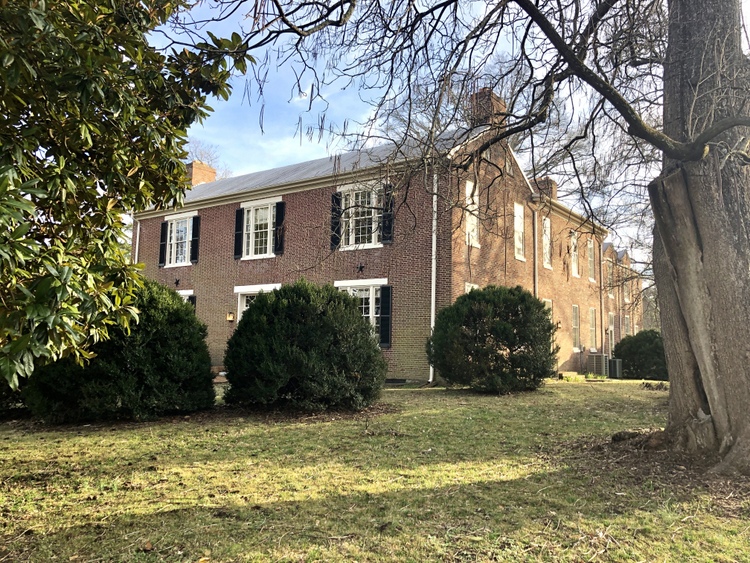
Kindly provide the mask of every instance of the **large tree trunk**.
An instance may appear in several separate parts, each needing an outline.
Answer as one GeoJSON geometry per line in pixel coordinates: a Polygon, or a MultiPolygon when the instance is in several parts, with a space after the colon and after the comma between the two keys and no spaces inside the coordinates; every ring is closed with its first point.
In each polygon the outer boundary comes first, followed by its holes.
{"type": "MultiPolygon", "coordinates": [[[[714,453],[723,457],[718,469],[750,473],[750,260],[750,174],[744,160],[732,151],[745,150],[748,128],[735,128],[713,140],[707,155],[700,162],[678,162],[665,158],[664,175],[649,187],[655,218],[655,273],[660,296],[661,316],[671,386],[670,415],[667,431],[678,445],[694,453],[714,453]]],[[[664,125],[666,134],[681,141],[691,141],[704,129],[721,118],[750,114],[750,85],[747,62],[741,51],[740,4],[737,0],[669,0],[669,43],[664,80],[664,125]]]]}

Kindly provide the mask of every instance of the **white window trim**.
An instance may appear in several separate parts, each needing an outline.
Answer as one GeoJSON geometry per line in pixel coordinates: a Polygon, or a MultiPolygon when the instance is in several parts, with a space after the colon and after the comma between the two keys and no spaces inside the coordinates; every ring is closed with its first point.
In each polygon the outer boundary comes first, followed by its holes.
{"type": "Polygon", "coordinates": [[[280,283],[272,283],[268,284],[261,284],[238,286],[234,286],[234,292],[237,296],[237,319],[240,320],[245,309],[242,304],[243,298],[248,295],[256,295],[262,292],[269,292],[280,288],[282,284],[280,283]]]}
{"type": "Polygon", "coordinates": [[[180,296],[184,298],[187,297],[194,295],[194,290],[190,289],[188,290],[176,290],[176,291],[180,296]]]}
{"type": "Polygon", "coordinates": [[[595,284],[596,280],[595,278],[596,266],[596,259],[594,249],[595,245],[593,239],[589,239],[587,243],[587,251],[589,254],[588,260],[589,270],[589,281],[595,284]],[[593,276],[591,275],[593,272],[593,276]]]}
{"type": "Polygon", "coordinates": [[[273,206],[283,200],[281,196],[246,201],[241,203],[240,207],[244,210],[242,228],[242,255],[241,260],[244,261],[270,258],[275,257],[273,250],[274,241],[275,217],[273,210],[271,210],[269,219],[270,223],[269,234],[269,241],[267,247],[270,251],[263,254],[249,255],[244,254],[246,250],[245,246],[247,235],[247,214],[257,208],[273,206]]]}
{"type": "Polygon", "coordinates": [[[581,352],[580,325],[580,308],[576,303],[572,307],[571,327],[573,350],[573,352],[581,352]],[[576,346],[576,331],[578,334],[578,346],[576,346]]]}
{"type": "Polygon", "coordinates": [[[608,312],[608,342],[610,350],[609,351],[611,355],[613,352],[615,342],[614,332],[615,334],[615,316],[613,312],[608,312]]]}
{"type": "Polygon", "coordinates": [[[481,248],[479,240],[479,219],[478,215],[479,207],[477,189],[476,191],[474,182],[467,180],[465,188],[465,220],[466,242],[467,246],[477,248],[481,248]]]}
{"type": "MultiPolygon", "coordinates": [[[[167,231],[167,253],[165,257],[165,261],[164,268],[174,268],[179,267],[192,266],[192,263],[190,259],[192,240],[192,221],[187,221],[186,260],[185,262],[173,263],[168,263],[170,250],[169,245],[169,224],[167,231]]],[[[195,211],[191,211],[167,215],[165,215],[163,220],[169,223],[178,221],[191,219],[199,214],[197,210],[195,211]]]]}
{"type": "Polygon", "coordinates": [[[631,320],[629,315],[624,315],[623,322],[623,330],[624,336],[630,336],[631,334],[631,326],[630,320],[631,320]]]}
{"type": "Polygon", "coordinates": [[[571,253],[571,274],[573,277],[580,278],[580,253],[578,237],[578,233],[572,231],[570,235],[571,253]]]}
{"type": "Polygon", "coordinates": [[[543,267],[552,271],[552,242],[551,219],[548,217],[542,217],[542,249],[543,267]],[[549,264],[547,261],[548,256],[547,249],[549,247],[549,264]],[[545,234],[545,224],[548,228],[548,230],[545,234]]]}
{"type": "Polygon", "coordinates": [[[514,202],[514,253],[515,259],[522,261],[526,261],[525,254],[525,205],[514,202]],[[520,253],[516,239],[520,232],[520,253]],[[519,226],[516,223],[520,217],[520,231],[517,227],[519,226]],[[520,216],[517,214],[520,210],[520,216]]]}
{"type": "Polygon", "coordinates": [[[597,344],[596,316],[596,308],[590,307],[589,310],[589,348],[590,352],[596,352],[597,350],[596,344],[597,344]]]}
{"type": "Polygon", "coordinates": [[[465,282],[464,287],[465,293],[469,293],[471,291],[475,289],[480,289],[480,285],[473,283],[465,282]]]}
{"type": "Polygon", "coordinates": [[[334,287],[338,288],[345,287],[355,287],[378,286],[388,285],[388,278],[374,278],[372,279],[342,280],[334,281],[334,287]]]}
{"type": "MultiPolygon", "coordinates": [[[[343,231],[345,223],[344,214],[346,210],[342,209],[341,223],[341,238],[338,250],[342,251],[361,250],[379,248],[383,247],[383,242],[373,242],[358,244],[345,244],[346,237],[343,231]]],[[[337,190],[342,196],[342,208],[343,206],[344,195],[351,192],[362,191],[369,191],[372,193],[376,193],[384,187],[385,183],[381,185],[370,182],[365,183],[353,184],[345,185],[337,190]]],[[[381,213],[381,222],[382,220],[382,211],[381,213]]]]}
{"type": "Polygon", "coordinates": [[[606,280],[608,296],[610,299],[614,299],[614,265],[612,260],[608,259],[607,262],[606,272],[605,274],[607,278],[606,280]]]}

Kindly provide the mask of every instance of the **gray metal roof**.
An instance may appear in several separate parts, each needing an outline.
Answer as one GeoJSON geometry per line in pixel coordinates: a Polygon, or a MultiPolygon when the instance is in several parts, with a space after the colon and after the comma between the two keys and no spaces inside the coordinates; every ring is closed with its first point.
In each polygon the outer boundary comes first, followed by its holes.
{"type": "MultiPolygon", "coordinates": [[[[426,149],[417,143],[401,145],[397,148],[392,142],[369,148],[345,153],[338,155],[295,164],[198,185],[187,191],[184,200],[186,204],[219,197],[237,195],[257,190],[279,186],[373,168],[419,156],[426,149]]],[[[466,129],[455,130],[439,137],[435,143],[439,150],[445,151],[464,141],[471,135],[481,132],[484,128],[470,130],[466,129]]]]}

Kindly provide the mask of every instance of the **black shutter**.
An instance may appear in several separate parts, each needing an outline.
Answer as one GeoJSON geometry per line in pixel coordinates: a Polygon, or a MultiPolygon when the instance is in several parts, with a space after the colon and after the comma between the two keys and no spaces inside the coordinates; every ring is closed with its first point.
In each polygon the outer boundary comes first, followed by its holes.
{"type": "Polygon", "coordinates": [[[191,295],[187,297],[187,302],[191,304],[195,310],[196,304],[196,297],[195,295],[191,295]]]}
{"type": "Polygon", "coordinates": [[[234,254],[234,259],[238,259],[242,257],[243,245],[243,236],[244,214],[245,209],[241,208],[236,210],[235,225],[234,254]]]}
{"type": "Polygon", "coordinates": [[[282,201],[275,204],[275,219],[274,236],[273,247],[275,255],[281,255],[284,251],[284,242],[285,226],[284,222],[285,218],[285,202],[282,201]]]}
{"type": "Polygon", "coordinates": [[[391,347],[391,333],[392,317],[391,313],[392,309],[392,286],[385,285],[380,287],[380,333],[379,337],[381,349],[382,348],[386,349],[391,347]]]}
{"type": "Polygon", "coordinates": [[[381,240],[383,244],[393,244],[394,204],[393,187],[389,184],[384,185],[384,194],[382,219],[381,228],[381,240]]]}
{"type": "Polygon", "coordinates": [[[199,250],[200,226],[200,216],[194,216],[192,222],[191,246],[190,247],[190,259],[191,263],[195,264],[198,260],[199,250]]]}
{"type": "Polygon", "coordinates": [[[158,266],[161,267],[165,266],[166,262],[167,241],[168,231],[168,221],[161,222],[160,248],[159,249],[159,259],[158,266]]]}
{"type": "Polygon", "coordinates": [[[335,250],[340,245],[341,239],[341,229],[342,207],[342,195],[340,192],[332,193],[331,225],[331,250],[335,250]]]}

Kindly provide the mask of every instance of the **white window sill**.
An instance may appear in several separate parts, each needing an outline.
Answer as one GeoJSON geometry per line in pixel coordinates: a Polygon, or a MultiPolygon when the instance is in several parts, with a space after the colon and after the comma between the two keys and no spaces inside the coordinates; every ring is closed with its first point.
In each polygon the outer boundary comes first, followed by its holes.
{"type": "Polygon", "coordinates": [[[594,278],[589,277],[589,282],[594,283],[596,283],[596,279],[594,278]]]}
{"type": "Polygon", "coordinates": [[[162,267],[167,268],[172,268],[188,266],[192,266],[192,262],[183,262],[185,263],[167,264],[162,267]]]}
{"type": "Polygon", "coordinates": [[[614,299],[614,295],[612,294],[608,294],[608,296],[610,299],[614,299]]]}
{"type": "Polygon", "coordinates": [[[576,347],[573,347],[572,349],[573,353],[579,353],[581,352],[580,348],[576,347]]]}
{"type": "Polygon", "coordinates": [[[523,256],[515,255],[515,259],[519,261],[526,262],[526,258],[523,256]]]}
{"type": "Polygon", "coordinates": [[[362,250],[380,248],[384,246],[382,243],[366,243],[368,244],[350,245],[345,246],[343,245],[339,246],[339,250],[343,251],[362,250]]]}
{"type": "Polygon", "coordinates": [[[274,258],[276,254],[262,254],[264,255],[248,256],[244,256],[240,259],[243,261],[256,260],[261,259],[274,258]]]}
{"type": "Polygon", "coordinates": [[[544,265],[543,267],[546,269],[551,271],[553,269],[551,265],[544,265]]]}
{"type": "Polygon", "coordinates": [[[576,278],[580,278],[581,277],[580,274],[572,273],[572,277],[576,278]]]}

